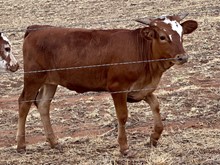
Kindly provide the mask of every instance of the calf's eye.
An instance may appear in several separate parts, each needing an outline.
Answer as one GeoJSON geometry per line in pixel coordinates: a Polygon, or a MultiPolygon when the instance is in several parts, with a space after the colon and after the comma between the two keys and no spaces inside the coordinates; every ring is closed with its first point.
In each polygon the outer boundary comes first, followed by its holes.
{"type": "Polygon", "coordinates": [[[165,40],[167,38],[164,36],[160,36],[160,40],[165,40]]]}
{"type": "Polygon", "coordinates": [[[8,47],[6,48],[5,49],[6,52],[10,52],[11,49],[8,47]]]}

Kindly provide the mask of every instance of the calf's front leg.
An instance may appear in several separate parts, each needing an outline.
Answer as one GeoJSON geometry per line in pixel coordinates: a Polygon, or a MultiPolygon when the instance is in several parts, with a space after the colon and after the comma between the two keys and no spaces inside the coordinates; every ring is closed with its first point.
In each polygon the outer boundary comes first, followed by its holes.
{"type": "Polygon", "coordinates": [[[152,134],[151,135],[150,140],[150,144],[154,146],[156,146],[159,138],[160,138],[161,135],[163,130],[163,126],[160,113],[159,103],[155,95],[154,94],[150,94],[146,96],[144,100],[149,104],[153,114],[154,124],[154,130],[152,134]]]}
{"type": "Polygon", "coordinates": [[[127,94],[125,93],[118,93],[116,94],[112,94],[112,96],[114,103],[116,111],[116,113],[118,121],[118,142],[120,147],[120,151],[123,155],[127,155],[128,153],[128,147],[129,149],[127,142],[127,138],[126,134],[125,125],[128,117],[127,102],[126,104],[127,98],[127,94]]]}

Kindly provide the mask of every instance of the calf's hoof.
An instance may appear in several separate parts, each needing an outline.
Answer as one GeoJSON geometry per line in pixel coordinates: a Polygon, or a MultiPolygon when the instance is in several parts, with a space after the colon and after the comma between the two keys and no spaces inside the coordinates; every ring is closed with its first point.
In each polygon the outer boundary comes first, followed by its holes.
{"type": "Polygon", "coordinates": [[[26,153],[26,147],[25,146],[23,147],[17,147],[17,152],[21,154],[22,154],[26,153]]]}
{"type": "Polygon", "coordinates": [[[137,153],[134,152],[129,150],[130,149],[127,149],[123,151],[120,150],[120,154],[121,153],[123,157],[130,158],[134,158],[137,153]]]}
{"type": "Polygon", "coordinates": [[[57,143],[56,145],[51,146],[51,148],[58,150],[60,151],[58,152],[63,152],[63,146],[61,144],[57,143]]]}
{"type": "Polygon", "coordinates": [[[150,139],[150,146],[157,147],[158,141],[158,140],[151,138],[150,139]]]}
{"type": "Polygon", "coordinates": [[[53,140],[55,139],[51,139],[47,138],[46,141],[47,142],[48,142],[51,147],[51,148],[58,149],[61,147],[60,144],[59,144],[57,139],[53,140]]]}

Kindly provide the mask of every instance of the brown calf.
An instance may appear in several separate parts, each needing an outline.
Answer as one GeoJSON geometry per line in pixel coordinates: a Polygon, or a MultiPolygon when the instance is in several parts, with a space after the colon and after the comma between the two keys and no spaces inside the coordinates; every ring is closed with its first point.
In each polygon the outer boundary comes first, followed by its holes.
{"type": "Polygon", "coordinates": [[[187,14],[182,15],[168,16],[164,16],[154,19],[136,20],[146,25],[144,28],[140,28],[133,30],[122,29],[106,30],[96,30],[78,29],[43,26],[36,25],[28,27],[25,37],[23,46],[24,72],[31,72],[24,75],[24,87],[19,99],[19,116],[17,136],[17,151],[24,151],[26,147],[25,142],[25,126],[26,118],[33,100],[37,100],[36,102],[44,128],[47,140],[53,148],[58,146],[58,142],[52,128],[49,115],[49,107],[58,85],[60,85],[77,92],[98,91],[108,91],[111,93],[114,103],[118,120],[118,140],[122,154],[128,154],[128,146],[125,125],[128,117],[127,102],[137,102],[143,100],[149,104],[153,113],[154,123],[154,130],[151,136],[151,144],[155,146],[163,130],[160,113],[159,103],[153,92],[157,87],[163,73],[169,68],[175,64],[182,64],[187,62],[188,55],[185,53],[182,42],[183,34],[188,34],[194,31],[197,27],[197,22],[192,20],[186,21],[180,24],[180,22],[187,14]],[[86,67],[82,69],[76,67],[101,65],[106,64],[108,65],[101,67],[86,67]],[[119,63],[128,63],[134,63],[129,65],[109,65],[119,63]],[[42,69],[42,72],[33,73],[30,71],[38,71],[42,69]],[[155,60],[158,62],[145,62],[148,60],[155,60]],[[61,68],[72,68],[76,68],[64,70],[61,68]],[[148,88],[150,90],[140,90],[148,88]],[[54,71],[47,71],[52,69],[54,71]]]}

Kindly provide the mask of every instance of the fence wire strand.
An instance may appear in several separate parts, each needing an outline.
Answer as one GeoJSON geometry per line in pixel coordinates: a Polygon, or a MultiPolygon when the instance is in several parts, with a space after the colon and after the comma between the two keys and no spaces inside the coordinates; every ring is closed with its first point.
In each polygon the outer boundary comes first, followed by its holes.
{"type": "MultiPolygon", "coordinates": [[[[27,133],[26,136],[32,136],[34,135],[43,136],[46,134],[42,132],[35,132],[33,133],[27,133]]],[[[64,134],[68,133],[71,134],[71,130],[65,130],[65,127],[64,130],[60,131],[54,131],[55,134],[64,134]]],[[[168,87],[164,87],[158,88],[158,90],[163,89],[170,89],[179,88],[182,86],[166,86],[168,87]]],[[[15,135],[9,135],[5,136],[0,136],[0,139],[9,138],[15,137],[15,135]]],[[[1,128],[2,127],[10,125],[15,125],[13,126],[17,125],[17,123],[13,124],[14,123],[9,123],[7,124],[0,124],[1,128]]],[[[5,131],[8,132],[12,130],[1,130],[0,128],[0,133],[1,131],[3,132],[5,131]]],[[[200,97],[204,98],[204,96],[197,95],[197,98],[200,97]]],[[[216,86],[217,84],[220,88],[220,83],[213,84],[216,86]]],[[[85,128],[82,130],[86,131],[84,130],[88,131],[87,130],[89,131],[89,129],[85,128]]],[[[31,127],[31,125],[26,125],[26,127],[30,127],[29,126],[31,127]]],[[[180,96],[177,97],[185,98],[186,97],[180,96]]],[[[39,127],[42,127],[43,130],[43,127],[42,126],[43,125],[39,125],[39,127]]],[[[65,110],[61,110],[63,109],[59,110],[60,111],[67,111],[65,110]]],[[[72,96],[68,96],[71,97],[72,99],[72,96]]],[[[111,125],[114,126],[114,124],[111,125]]],[[[77,128],[80,129],[80,127],[77,128]]],[[[211,84],[206,84],[209,85],[211,84]]],[[[209,87],[208,85],[207,87],[209,87]]],[[[92,92],[91,94],[93,94],[92,92]]],[[[65,98],[67,98],[66,96],[65,98]]],[[[193,88],[193,85],[192,86],[193,88]]],[[[206,86],[205,87],[206,89],[206,86]]]]}
{"type": "MultiPolygon", "coordinates": [[[[101,64],[88,65],[82,66],[78,66],[63,68],[58,68],[43,70],[39,70],[19,72],[19,71],[17,72],[12,73],[14,74],[23,74],[40,73],[46,72],[63,71],[68,70],[81,69],[85,69],[101,67],[115,66],[120,65],[138,64],[145,63],[157,62],[168,61],[177,60],[177,58],[165,58],[167,59],[163,59],[147,60],[134,61],[126,62],[111,63],[101,64]]],[[[10,73],[6,71],[2,71],[4,72],[0,72],[1,73],[10,73]]]]}
{"type": "MultiPolygon", "coordinates": [[[[177,89],[183,87],[182,85],[170,86],[172,85],[166,85],[168,86],[156,87],[151,87],[136,89],[126,90],[116,91],[110,92],[112,91],[102,91],[94,92],[96,91],[92,92],[94,91],[86,92],[89,93],[91,95],[95,95],[93,94],[98,93],[115,94],[121,93],[138,92],[142,91],[159,90],[172,90],[177,89]]],[[[27,102],[25,103],[32,102],[49,101],[56,100],[56,102],[59,101],[60,98],[52,97],[54,98],[44,99],[37,99],[21,101],[22,102],[27,102]]],[[[206,82],[204,83],[200,83],[204,86],[201,87],[205,88],[210,87],[210,84],[206,82]]],[[[220,87],[220,83],[216,83],[212,84],[214,83],[211,84],[215,87],[214,88],[220,87]]],[[[191,89],[189,90],[193,89],[194,85],[186,85],[186,86],[191,89]]],[[[71,95],[69,96],[65,96],[65,98],[73,98],[74,96],[75,95],[71,95]]],[[[10,102],[13,103],[16,101],[12,100],[14,101],[9,100],[11,101],[2,101],[3,102],[8,102],[6,103],[10,102]]],[[[16,102],[17,104],[17,99],[16,102]]],[[[0,102],[1,103],[1,100],[0,102]]]]}
{"type": "MultiPolygon", "coordinates": [[[[23,69],[20,69],[20,71],[12,72],[4,71],[0,71],[0,74],[24,74],[41,73],[47,72],[64,71],[70,70],[83,69],[95,68],[102,67],[107,67],[121,65],[130,65],[137,64],[148,63],[159,62],[168,61],[177,60],[177,58],[162,58],[164,59],[160,59],[144,60],[135,61],[125,62],[108,63],[104,64],[97,64],[81,66],[76,66],[64,68],[55,68],[51,69],[27,71],[23,71],[23,69]]],[[[215,53],[220,54],[220,50],[206,50],[208,51],[199,52],[200,54],[207,53],[215,53]]],[[[208,56],[211,57],[209,56],[211,55],[206,55],[206,59],[208,56]]],[[[194,53],[193,55],[195,55],[194,53]]]]}
{"type": "MultiPolygon", "coordinates": [[[[90,26],[93,25],[102,25],[100,26],[107,24],[122,22],[134,22],[135,18],[131,19],[130,18],[128,19],[113,19],[108,21],[104,21],[88,22],[85,23],[81,22],[75,23],[68,25],[64,25],[66,26],[62,25],[63,26],[58,25],[53,25],[56,27],[45,27],[45,29],[50,28],[60,27],[67,28],[82,27],[82,26],[84,27],[90,25],[90,26]]],[[[13,28],[8,30],[2,29],[1,32],[4,33],[16,33],[25,32],[27,29],[28,28],[13,28]]],[[[210,13],[208,12],[193,12],[188,14],[191,16],[197,16],[202,14],[206,14],[206,15],[210,13]]],[[[211,12],[217,14],[218,12],[218,16],[220,13],[220,9],[215,9],[215,10],[211,12]]],[[[35,30],[40,29],[38,28],[36,29],[29,29],[30,30],[35,30]]],[[[214,6],[212,7],[216,7],[218,6],[214,6]]],[[[209,5],[208,7],[210,7],[209,5]]]]}
{"type": "MultiPolygon", "coordinates": [[[[30,132],[32,133],[28,133],[27,132],[26,137],[35,136],[45,136],[45,133],[43,132],[33,132],[35,133],[30,132]]],[[[71,130],[65,130],[65,125],[64,128],[62,131],[54,131],[54,134],[63,134],[67,135],[65,134],[72,135],[71,130]]],[[[179,88],[183,86],[166,86],[168,87],[164,87],[158,88],[158,90],[163,89],[170,89],[179,88]]],[[[13,138],[15,138],[16,135],[8,135],[4,136],[0,136],[0,139],[13,138]]],[[[0,124],[1,127],[11,125],[12,123],[8,124],[0,124]]],[[[90,129],[89,127],[87,130],[86,126],[84,129],[83,127],[83,131],[89,131],[90,129]]],[[[12,130],[0,130],[0,131],[4,132],[5,131],[7,132],[12,130]]],[[[220,88],[220,83],[213,84],[216,86],[217,84],[220,88]]],[[[205,97],[203,96],[197,95],[197,99],[199,97],[205,97]]],[[[26,127],[31,127],[31,125],[26,125],[26,127]]],[[[43,126],[41,125],[38,126],[42,128],[43,131],[43,126]]],[[[113,127],[116,125],[112,124],[112,128],[113,127]]],[[[82,128],[78,127],[77,128],[79,130],[82,128]]],[[[184,96],[177,96],[182,98],[184,96]]],[[[66,110],[62,110],[60,111],[64,111],[66,110]]],[[[99,134],[102,132],[101,130],[99,134]]],[[[17,124],[12,124],[14,125],[18,124],[16,123],[17,124]]],[[[117,127],[114,128],[117,129],[117,127]]],[[[206,84],[209,85],[211,84],[206,84]]],[[[70,97],[72,98],[71,95],[70,97]]],[[[128,126],[131,127],[133,126],[128,126]]],[[[104,128],[106,127],[101,127],[104,128]]],[[[102,135],[97,135],[100,136],[102,135]]],[[[73,127],[75,128],[77,127],[73,127]]],[[[16,131],[15,129],[14,131],[16,131]]],[[[74,132],[73,130],[72,132],[74,132]]],[[[105,134],[104,132],[103,134],[105,134]]],[[[109,129],[109,126],[108,127],[109,129]]]]}

